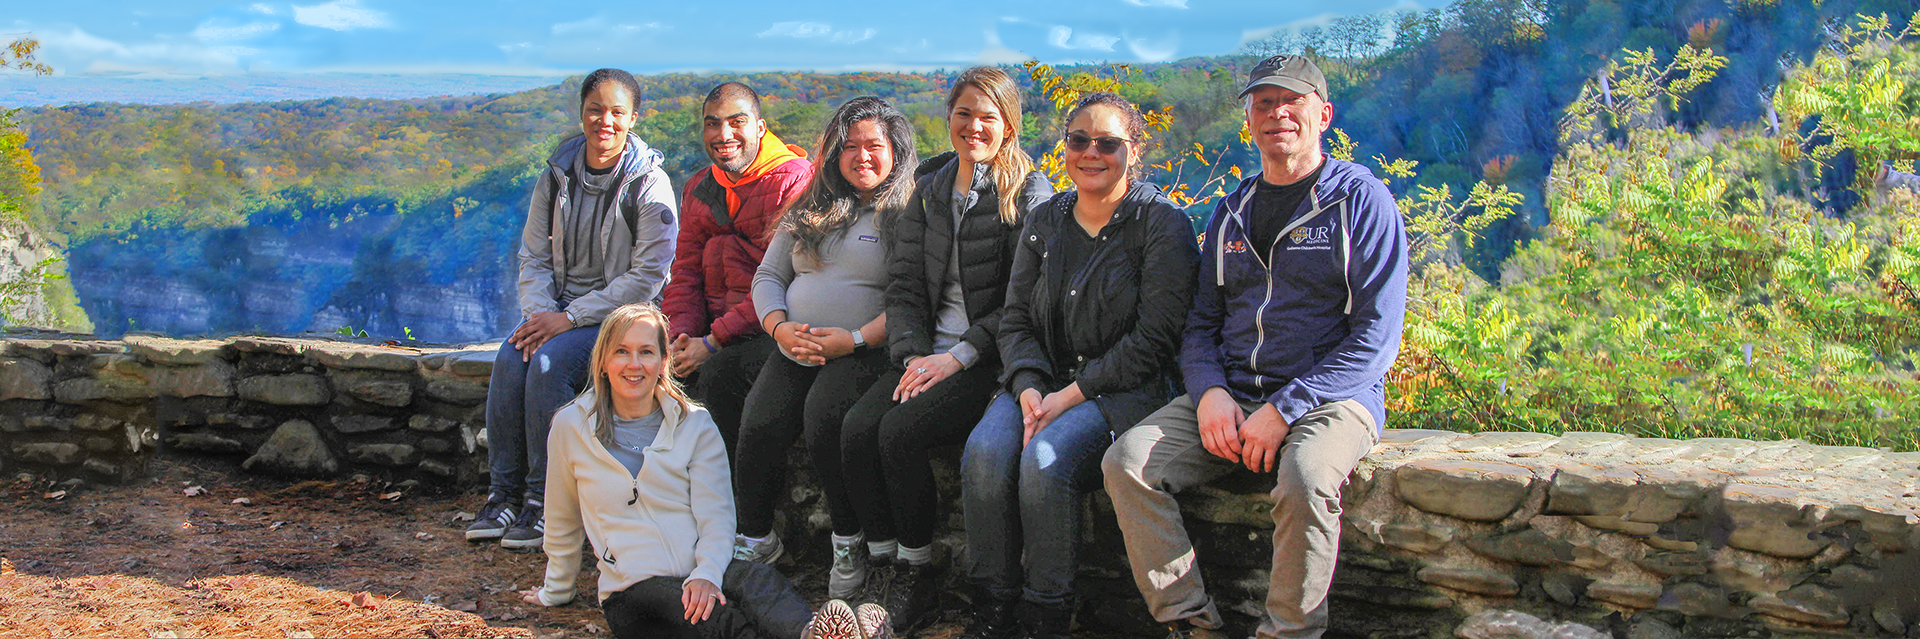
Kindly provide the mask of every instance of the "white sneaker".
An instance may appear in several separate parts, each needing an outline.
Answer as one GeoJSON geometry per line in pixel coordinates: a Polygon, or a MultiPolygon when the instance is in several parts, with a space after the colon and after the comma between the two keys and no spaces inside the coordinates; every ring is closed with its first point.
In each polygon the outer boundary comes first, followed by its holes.
{"type": "Polygon", "coordinates": [[[863,533],[853,537],[851,541],[844,543],[837,538],[832,541],[833,558],[828,581],[828,596],[832,599],[849,599],[862,588],[868,576],[869,570],[868,554],[863,533]]]}
{"type": "Polygon", "coordinates": [[[744,535],[736,535],[734,540],[733,559],[771,565],[783,555],[784,549],[777,533],[770,533],[765,540],[756,543],[751,541],[744,535]]]}

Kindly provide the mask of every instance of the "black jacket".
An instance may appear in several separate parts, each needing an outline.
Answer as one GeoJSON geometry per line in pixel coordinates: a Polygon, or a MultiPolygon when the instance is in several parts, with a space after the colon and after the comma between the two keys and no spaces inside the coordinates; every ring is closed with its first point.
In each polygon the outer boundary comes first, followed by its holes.
{"type": "MultiPolygon", "coordinates": [[[[999,197],[991,180],[974,179],[974,204],[965,212],[956,235],[952,214],[954,177],[959,164],[951,151],[923,161],[916,171],[917,184],[907,207],[894,226],[894,249],[887,292],[887,329],[891,361],[897,365],[933,353],[937,315],[955,240],[960,242],[960,278],[970,325],[961,338],[979,353],[978,366],[996,362],[996,340],[1015,244],[1019,236],[1019,221],[1009,225],[999,218],[999,197]]],[[[1017,201],[1023,220],[1053,192],[1050,184],[1039,172],[1029,173],[1017,201]]]]}
{"type": "Polygon", "coordinates": [[[1195,284],[1199,253],[1188,217],[1152,185],[1135,182],[1118,207],[1082,267],[1071,273],[1053,259],[1063,229],[1079,232],[1073,214],[1077,193],[1061,193],[1027,219],[1014,261],[999,337],[1006,390],[1016,395],[1031,387],[1047,393],[1077,381],[1083,394],[1097,404],[1114,432],[1126,430],[1161,406],[1172,395],[1176,356],[1195,284]],[[1065,335],[1054,334],[1054,317],[1064,312],[1065,335]],[[1057,352],[1074,353],[1074,361],[1051,361],[1057,352]]]}

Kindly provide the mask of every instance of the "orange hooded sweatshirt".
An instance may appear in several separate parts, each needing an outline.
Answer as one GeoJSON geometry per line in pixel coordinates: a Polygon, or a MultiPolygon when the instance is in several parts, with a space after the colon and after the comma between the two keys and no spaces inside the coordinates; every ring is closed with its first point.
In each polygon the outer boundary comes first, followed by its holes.
{"type": "Polygon", "coordinates": [[[806,151],[800,147],[786,143],[769,129],[761,136],[758,157],[743,171],[740,179],[734,180],[729,177],[726,172],[717,169],[712,172],[713,179],[725,189],[728,210],[730,214],[739,212],[740,200],[735,188],[756,181],[774,168],[790,160],[806,158],[806,151]]]}

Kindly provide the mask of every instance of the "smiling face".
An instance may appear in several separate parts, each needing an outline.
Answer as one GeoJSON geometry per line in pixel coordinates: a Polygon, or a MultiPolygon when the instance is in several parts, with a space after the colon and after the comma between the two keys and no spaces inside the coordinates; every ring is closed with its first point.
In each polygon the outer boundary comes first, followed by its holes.
{"type": "Polygon", "coordinates": [[[617,155],[625,150],[627,133],[637,120],[633,94],[618,82],[606,81],[600,83],[583,97],[580,114],[582,130],[585,136],[589,158],[617,155]]]}
{"type": "Polygon", "coordinates": [[[1005,140],[1009,137],[1008,125],[1000,110],[984,91],[972,84],[963,87],[954,101],[948,116],[950,142],[958,155],[973,164],[985,164],[993,161],[1005,140]]]}
{"type": "Polygon", "coordinates": [[[758,156],[761,138],[766,129],[766,123],[753,109],[748,99],[744,97],[717,100],[706,104],[704,108],[702,136],[704,150],[717,168],[736,175],[745,170],[758,156]]]}
{"type": "Polygon", "coordinates": [[[872,192],[890,175],[893,168],[893,151],[892,146],[880,122],[874,118],[853,123],[849,128],[846,141],[841,147],[838,160],[838,167],[842,175],[860,195],[863,202],[871,199],[872,192]]]}
{"type": "Polygon", "coordinates": [[[601,373],[606,376],[607,387],[617,415],[623,418],[633,418],[651,413],[657,406],[656,392],[666,365],[665,345],[660,328],[643,319],[631,323],[619,338],[607,346],[608,350],[601,373]]]}
{"type": "Polygon", "coordinates": [[[1115,189],[1124,190],[1127,186],[1128,172],[1136,148],[1128,136],[1126,114],[1119,109],[1105,104],[1095,104],[1085,108],[1070,121],[1067,128],[1069,136],[1083,135],[1093,140],[1083,150],[1075,151],[1069,145],[1063,158],[1068,174],[1078,191],[1085,193],[1112,193],[1115,189]],[[1126,141],[1112,154],[1101,153],[1102,138],[1126,141]]]}
{"type": "Polygon", "coordinates": [[[1333,107],[1316,93],[1302,94],[1289,89],[1270,85],[1261,85],[1253,89],[1245,98],[1246,117],[1253,143],[1267,159],[1294,158],[1302,159],[1320,152],[1320,136],[1330,125],[1333,107]]]}

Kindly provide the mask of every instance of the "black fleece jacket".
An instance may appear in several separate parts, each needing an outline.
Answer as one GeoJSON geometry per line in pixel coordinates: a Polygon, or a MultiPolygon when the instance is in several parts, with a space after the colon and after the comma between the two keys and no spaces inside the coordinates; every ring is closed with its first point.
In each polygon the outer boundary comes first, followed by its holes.
{"type": "MultiPolygon", "coordinates": [[[[917,169],[914,194],[893,229],[894,254],[890,266],[890,281],[886,295],[890,361],[902,367],[909,359],[933,354],[936,320],[954,243],[959,241],[960,277],[970,326],[961,337],[980,355],[975,365],[996,364],[996,340],[1016,241],[1019,237],[1020,221],[1002,222],[999,212],[999,194],[991,180],[974,180],[972,203],[956,228],[953,221],[953,180],[960,164],[952,151],[923,161],[917,169]]],[[[1050,183],[1037,171],[1028,175],[1016,202],[1022,220],[1053,195],[1050,183]]]]}
{"type": "Polygon", "coordinates": [[[1172,394],[1177,350],[1193,296],[1199,255],[1189,219],[1152,184],[1134,183],[1078,269],[1068,271],[1055,256],[1062,232],[1078,232],[1073,212],[1078,193],[1061,193],[1027,219],[1013,265],[999,338],[1005,389],[1016,396],[1028,388],[1050,393],[1077,381],[1084,396],[1098,405],[1112,430],[1122,432],[1159,408],[1172,394]],[[1056,316],[1063,316],[1064,335],[1054,329],[1056,316]],[[1057,353],[1071,353],[1072,361],[1054,361],[1057,353]]]}

